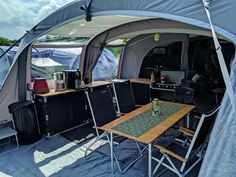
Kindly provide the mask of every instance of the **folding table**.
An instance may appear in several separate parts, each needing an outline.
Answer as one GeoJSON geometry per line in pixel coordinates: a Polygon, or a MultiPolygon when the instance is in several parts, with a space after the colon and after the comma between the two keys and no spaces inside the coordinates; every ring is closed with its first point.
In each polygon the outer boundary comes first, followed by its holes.
{"type": "Polygon", "coordinates": [[[109,133],[110,133],[110,137],[111,159],[111,169],[113,174],[113,134],[115,134],[143,143],[148,145],[148,176],[151,177],[152,175],[151,163],[152,157],[152,143],[159,137],[167,130],[181,119],[192,110],[195,106],[189,105],[176,103],[163,101],[160,101],[161,111],[159,115],[152,115],[151,103],[141,107],[125,115],[99,128],[109,133]]]}

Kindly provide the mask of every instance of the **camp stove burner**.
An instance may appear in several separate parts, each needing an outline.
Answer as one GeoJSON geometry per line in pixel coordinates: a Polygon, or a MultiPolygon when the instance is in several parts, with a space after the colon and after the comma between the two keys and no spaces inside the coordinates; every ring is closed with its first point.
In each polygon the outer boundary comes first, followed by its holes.
{"type": "Polygon", "coordinates": [[[153,82],[152,88],[156,89],[165,90],[174,91],[176,87],[182,86],[180,85],[182,84],[177,84],[173,82],[164,82],[166,83],[155,82],[154,84],[153,82]]]}

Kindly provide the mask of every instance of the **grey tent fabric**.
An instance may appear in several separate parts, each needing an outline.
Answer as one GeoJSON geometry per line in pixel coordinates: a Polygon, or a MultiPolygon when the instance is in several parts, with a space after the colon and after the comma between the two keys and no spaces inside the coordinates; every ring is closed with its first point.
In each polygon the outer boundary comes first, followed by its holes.
{"type": "MultiPolygon", "coordinates": [[[[17,75],[18,83],[18,100],[20,101],[24,101],[26,98],[26,92],[27,86],[26,81],[27,77],[26,73],[27,71],[28,70],[19,68],[18,71],[17,75]]],[[[28,54],[29,50],[27,49],[31,46],[29,46],[20,54],[22,58],[28,58],[28,54]]],[[[27,66],[27,64],[29,60],[25,60],[27,59],[23,60],[17,60],[18,64],[18,66],[27,66]]]]}
{"type": "Polygon", "coordinates": [[[211,27],[214,42],[219,62],[221,66],[221,70],[223,73],[224,80],[226,84],[227,89],[223,100],[221,104],[222,105],[215,124],[214,128],[212,132],[209,144],[199,176],[203,175],[207,177],[214,175],[215,177],[226,176],[235,176],[236,171],[235,169],[236,163],[235,148],[236,150],[235,137],[235,124],[236,126],[235,116],[236,112],[235,111],[236,103],[235,101],[236,97],[235,93],[236,83],[236,73],[235,75],[236,67],[236,62],[235,57],[232,64],[231,69],[231,74],[229,77],[225,63],[223,53],[222,55],[221,47],[215,33],[214,28],[211,21],[211,16],[209,12],[209,1],[203,0],[206,12],[208,16],[211,27]]]}
{"type": "Polygon", "coordinates": [[[12,66],[11,71],[10,73],[9,71],[8,77],[0,91],[0,112],[1,114],[0,119],[0,123],[3,122],[8,121],[12,119],[10,113],[9,115],[8,106],[9,104],[14,102],[18,101],[18,84],[17,80],[18,70],[18,62],[17,62],[12,66]]]}
{"type": "Polygon", "coordinates": [[[184,40],[182,44],[182,48],[181,59],[181,64],[180,69],[183,70],[187,70],[189,69],[188,64],[188,55],[189,39],[189,35],[185,35],[184,38],[184,40]]]}
{"type": "MultiPolygon", "coordinates": [[[[26,74],[26,63],[28,60],[24,59],[26,60],[16,60],[12,66],[10,71],[5,82],[0,91],[0,110],[1,114],[0,119],[0,124],[2,122],[11,120],[11,115],[9,114],[8,107],[9,104],[21,100],[21,101],[26,99],[26,74]],[[25,67],[21,68],[22,65],[25,66],[25,67]]],[[[27,58],[28,52],[28,50],[25,50],[19,55],[25,58],[27,58]]]]}
{"type": "MultiPolygon", "coordinates": [[[[201,33],[208,31],[205,29],[193,26],[184,23],[163,19],[148,19],[150,20],[145,20],[134,22],[128,23],[106,31],[100,34],[93,39],[87,46],[84,60],[85,64],[83,69],[88,73],[84,72],[85,75],[91,72],[95,65],[97,61],[97,57],[101,52],[101,48],[105,41],[109,42],[109,40],[113,40],[120,37],[125,37],[125,36],[135,32],[150,33],[150,31],[154,31],[158,32],[158,29],[163,30],[168,33],[168,30],[172,31],[177,29],[180,31],[184,32],[184,28],[185,29],[187,29],[185,32],[191,32],[191,30],[201,30],[201,33]]],[[[130,78],[131,76],[135,76],[138,74],[132,73],[133,74],[127,77],[130,78]]],[[[137,66],[141,65],[137,62],[137,66]]],[[[182,36],[181,41],[183,41],[183,37],[182,36]]],[[[167,37],[166,40],[170,40],[167,37]]],[[[186,56],[186,53],[182,55],[186,56]]],[[[132,70],[132,72],[136,72],[134,71],[132,70]]],[[[177,34],[176,37],[178,37],[177,34]]],[[[179,37],[178,40],[180,40],[179,37]]]]}
{"type": "Polygon", "coordinates": [[[0,87],[1,89],[1,85],[4,81],[9,69],[10,69],[10,63],[7,56],[3,56],[0,61],[0,68],[1,66],[0,75],[0,87]]]}
{"type": "Polygon", "coordinates": [[[181,69],[188,69],[188,58],[187,53],[188,39],[188,35],[184,34],[161,34],[160,40],[159,41],[155,41],[153,37],[153,34],[145,34],[147,35],[142,35],[132,39],[129,41],[125,48],[125,52],[124,52],[122,60],[121,73],[120,72],[121,78],[127,79],[134,78],[139,76],[140,69],[144,58],[150,50],[158,46],[166,46],[171,43],[179,41],[182,42],[181,67],[181,69]]]}

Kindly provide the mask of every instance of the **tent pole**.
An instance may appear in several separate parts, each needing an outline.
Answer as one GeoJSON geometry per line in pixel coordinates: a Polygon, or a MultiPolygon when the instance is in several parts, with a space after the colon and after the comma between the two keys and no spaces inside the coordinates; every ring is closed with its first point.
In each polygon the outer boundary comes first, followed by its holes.
{"type": "Polygon", "coordinates": [[[4,54],[0,55],[0,59],[9,51],[17,44],[19,43],[24,36],[21,37],[21,38],[16,41],[4,52],[2,53],[4,54]]]}
{"type": "Polygon", "coordinates": [[[227,69],[225,61],[221,48],[220,44],[218,40],[212,23],[210,14],[209,9],[210,0],[203,0],[204,7],[209,21],[212,33],[214,43],[218,59],[218,60],[220,64],[221,71],[225,82],[226,88],[226,92],[228,95],[231,102],[232,108],[233,108],[233,112],[236,113],[236,104],[235,95],[232,84],[231,82],[229,73],[227,69]]]}

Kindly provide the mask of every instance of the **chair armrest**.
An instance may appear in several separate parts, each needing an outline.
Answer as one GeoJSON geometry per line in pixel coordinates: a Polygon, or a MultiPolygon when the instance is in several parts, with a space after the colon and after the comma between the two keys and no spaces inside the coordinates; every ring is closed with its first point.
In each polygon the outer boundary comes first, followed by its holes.
{"type": "Polygon", "coordinates": [[[183,133],[183,134],[188,136],[193,137],[194,133],[195,132],[191,130],[183,127],[181,127],[177,130],[179,130],[179,132],[183,133]]]}
{"type": "Polygon", "coordinates": [[[163,147],[159,145],[153,145],[160,150],[162,152],[166,154],[170,155],[176,159],[182,161],[182,162],[186,162],[187,160],[181,156],[163,147]]]}
{"type": "Polygon", "coordinates": [[[93,126],[93,128],[97,129],[101,129],[101,127],[97,126],[93,126]]]}
{"type": "Polygon", "coordinates": [[[118,117],[126,115],[128,113],[118,113],[118,117]]]}
{"type": "Polygon", "coordinates": [[[199,120],[200,120],[201,117],[196,115],[192,117],[194,117],[195,118],[199,120]]]}

